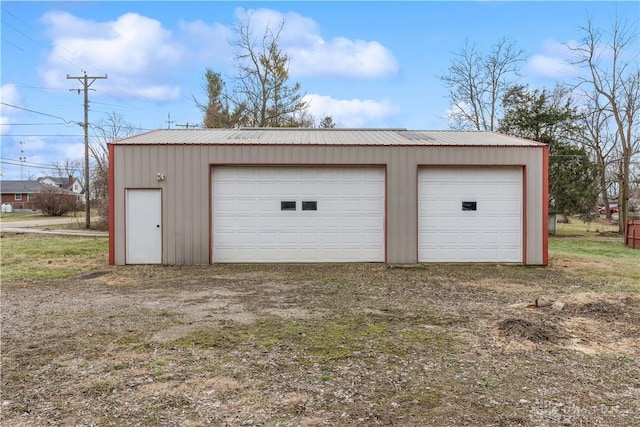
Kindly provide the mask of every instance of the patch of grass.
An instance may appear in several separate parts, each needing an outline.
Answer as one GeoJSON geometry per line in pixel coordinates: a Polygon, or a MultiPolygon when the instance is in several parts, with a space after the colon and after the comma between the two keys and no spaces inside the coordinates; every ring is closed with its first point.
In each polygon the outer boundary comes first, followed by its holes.
{"type": "Polygon", "coordinates": [[[372,319],[363,314],[336,318],[331,321],[269,319],[260,321],[253,325],[232,324],[222,327],[199,330],[171,343],[172,346],[198,347],[228,352],[248,346],[257,346],[268,350],[278,345],[297,350],[291,352],[301,356],[297,363],[306,364],[320,364],[327,369],[353,357],[357,354],[386,354],[403,357],[413,353],[418,349],[429,349],[435,351],[454,348],[455,338],[449,334],[424,331],[420,325],[406,324],[401,321],[399,327],[397,319],[372,319]]]}
{"type": "Polygon", "coordinates": [[[553,253],[562,254],[602,261],[608,261],[612,258],[621,258],[629,260],[638,259],[638,251],[625,246],[622,236],[619,238],[605,238],[595,239],[573,238],[551,238],[549,241],[550,248],[553,253]]]}
{"type": "Polygon", "coordinates": [[[39,211],[34,212],[18,212],[4,213],[0,214],[0,222],[5,223],[23,221],[33,220],[37,220],[49,218],[45,216],[39,211]]]}
{"type": "Polygon", "coordinates": [[[120,382],[114,379],[107,379],[105,380],[101,380],[93,381],[86,390],[87,394],[102,396],[110,394],[116,390],[121,386],[120,382]]]}
{"type": "Polygon", "coordinates": [[[240,344],[246,342],[251,336],[246,326],[242,325],[230,325],[230,326],[219,328],[209,328],[195,331],[176,341],[172,344],[179,346],[186,347],[215,348],[220,349],[231,349],[235,348],[240,344]]]}
{"type": "Polygon", "coordinates": [[[104,238],[71,236],[27,234],[16,234],[4,233],[1,238],[2,254],[0,262],[3,280],[45,280],[65,278],[87,271],[106,267],[108,263],[108,240],[104,238]]]}
{"type": "Polygon", "coordinates": [[[558,235],[573,235],[580,234],[578,235],[592,234],[597,235],[597,233],[610,233],[619,231],[617,221],[614,220],[598,219],[589,223],[579,219],[571,218],[569,223],[558,221],[556,231],[558,235]]]}
{"type": "Polygon", "coordinates": [[[593,237],[589,238],[577,237],[551,237],[549,241],[550,263],[553,265],[571,269],[590,282],[598,282],[602,284],[619,286],[619,285],[636,287],[640,280],[640,270],[638,266],[640,262],[640,251],[625,246],[622,237],[593,237]]]}

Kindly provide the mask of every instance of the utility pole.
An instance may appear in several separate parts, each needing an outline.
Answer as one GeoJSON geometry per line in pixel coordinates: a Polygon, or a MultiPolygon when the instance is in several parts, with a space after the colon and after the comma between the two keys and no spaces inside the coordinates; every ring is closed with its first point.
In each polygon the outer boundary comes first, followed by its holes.
{"type": "MultiPolygon", "coordinates": [[[[84,129],[85,161],[85,211],[86,221],[85,225],[88,230],[90,227],[90,182],[89,159],[89,139],[88,135],[89,123],[88,119],[89,101],[88,94],[89,88],[96,79],[107,79],[107,75],[98,77],[88,76],[87,75],[86,71],[84,71],[82,76],[69,76],[67,73],[67,79],[76,79],[80,81],[83,86],[84,96],[84,121],[82,125],[84,129]]],[[[80,89],[78,89],[78,94],[80,93],[80,89]]]]}
{"type": "Polygon", "coordinates": [[[167,128],[168,130],[171,129],[171,124],[175,122],[170,119],[170,111],[168,114],[167,124],[167,128]]]}

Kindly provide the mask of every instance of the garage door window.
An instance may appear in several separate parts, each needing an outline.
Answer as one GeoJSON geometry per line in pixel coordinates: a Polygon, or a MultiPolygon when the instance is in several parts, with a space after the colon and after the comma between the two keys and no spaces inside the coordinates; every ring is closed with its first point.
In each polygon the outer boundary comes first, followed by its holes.
{"type": "Polygon", "coordinates": [[[305,211],[317,211],[317,201],[302,201],[302,210],[305,211]]]}
{"type": "Polygon", "coordinates": [[[281,211],[295,211],[296,209],[296,201],[281,201],[281,211]]]}
{"type": "Polygon", "coordinates": [[[475,201],[463,201],[462,204],[462,211],[477,211],[477,202],[475,201]]]}

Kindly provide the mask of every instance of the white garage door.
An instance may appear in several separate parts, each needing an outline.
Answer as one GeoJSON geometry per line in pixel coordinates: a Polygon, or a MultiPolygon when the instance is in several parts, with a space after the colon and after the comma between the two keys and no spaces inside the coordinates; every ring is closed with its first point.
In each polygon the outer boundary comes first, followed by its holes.
{"type": "Polygon", "coordinates": [[[423,168],[419,170],[418,190],[419,196],[419,252],[418,257],[420,262],[523,262],[523,256],[523,219],[522,215],[523,197],[522,168],[488,168],[423,168]]]}
{"type": "Polygon", "coordinates": [[[383,168],[291,167],[225,167],[213,167],[212,202],[213,262],[384,262],[384,212],[385,176],[383,168]]]}

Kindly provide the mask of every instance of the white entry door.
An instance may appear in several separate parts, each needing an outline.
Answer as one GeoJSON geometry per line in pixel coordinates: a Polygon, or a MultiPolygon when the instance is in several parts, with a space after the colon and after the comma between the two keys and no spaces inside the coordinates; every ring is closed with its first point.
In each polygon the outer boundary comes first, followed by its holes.
{"type": "Polygon", "coordinates": [[[419,222],[419,262],[523,262],[523,169],[519,167],[510,168],[490,167],[449,168],[426,167],[419,170],[418,184],[419,222]]]}
{"type": "Polygon", "coordinates": [[[385,238],[385,173],[382,167],[263,167],[221,167],[213,167],[212,199],[213,203],[213,262],[383,262],[385,238]]]}
{"type": "Polygon", "coordinates": [[[126,264],[159,264],[162,260],[162,235],[161,212],[161,189],[128,189],[126,193],[126,264]]]}

